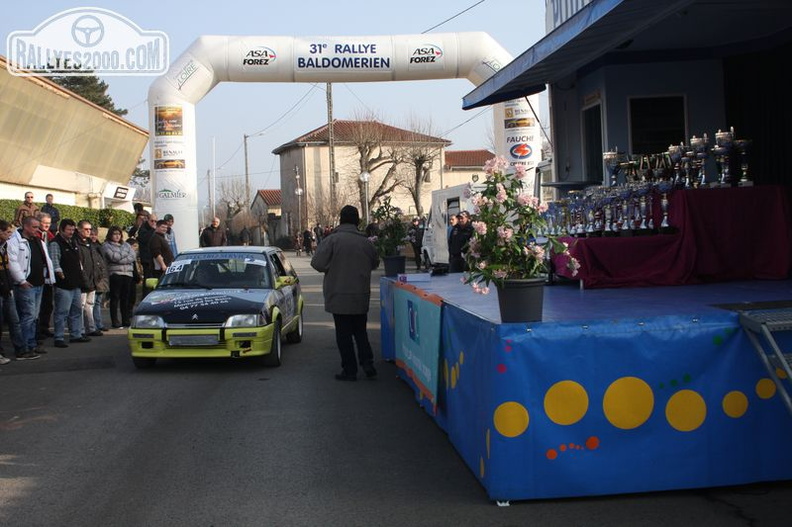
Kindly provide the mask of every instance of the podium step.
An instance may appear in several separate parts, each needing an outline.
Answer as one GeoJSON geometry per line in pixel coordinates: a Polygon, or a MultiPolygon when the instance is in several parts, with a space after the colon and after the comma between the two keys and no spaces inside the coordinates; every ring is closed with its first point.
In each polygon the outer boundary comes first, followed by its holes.
{"type": "Polygon", "coordinates": [[[781,350],[773,334],[786,331],[792,331],[792,308],[780,308],[740,312],[740,322],[772,379],[773,379],[788,410],[792,416],[792,352],[785,352],[781,350]],[[776,370],[780,370],[783,374],[779,376],[776,370]]]}

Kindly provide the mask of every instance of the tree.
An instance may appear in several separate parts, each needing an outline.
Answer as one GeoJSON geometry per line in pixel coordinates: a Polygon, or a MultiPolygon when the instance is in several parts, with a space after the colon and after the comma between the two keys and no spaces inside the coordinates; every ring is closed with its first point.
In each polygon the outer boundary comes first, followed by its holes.
{"type": "Polygon", "coordinates": [[[141,169],[141,165],[146,161],[142,157],[130,178],[129,185],[136,189],[135,201],[147,203],[151,203],[152,200],[151,189],[150,170],[146,169],[141,169]]]}
{"type": "Polygon", "coordinates": [[[429,182],[429,174],[436,160],[440,160],[443,143],[429,141],[425,139],[432,136],[432,121],[420,122],[414,119],[410,126],[413,137],[411,141],[403,147],[400,156],[409,171],[404,177],[400,178],[401,184],[409,193],[413,200],[418,217],[423,215],[423,208],[421,200],[425,183],[429,182]]]}
{"type": "Polygon", "coordinates": [[[246,185],[242,179],[236,178],[229,181],[221,182],[219,192],[226,207],[226,222],[230,222],[234,217],[241,213],[249,210],[250,206],[246,194],[246,185]]]}
{"type": "MultiPolygon", "coordinates": [[[[379,181],[370,180],[368,202],[365,209],[371,210],[371,206],[379,199],[391,193],[400,183],[397,169],[402,161],[399,155],[399,150],[394,143],[399,139],[391,136],[392,127],[387,126],[375,119],[373,115],[369,114],[363,118],[356,119],[357,123],[352,133],[352,142],[358,152],[359,174],[366,172],[373,174],[377,169],[386,168],[386,172],[379,181]]],[[[366,185],[357,178],[356,179],[359,201],[362,205],[366,200],[366,185]]]]}
{"type": "MultiPolygon", "coordinates": [[[[89,75],[73,76],[57,75],[50,77],[53,82],[77,94],[91,102],[119,116],[123,116],[127,114],[128,110],[116,107],[111,97],[107,92],[109,88],[108,84],[92,74],[93,70],[77,68],[75,68],[89,75]]],[[[68,70],[53,70],[57,73],[63,73],[68,70]]],[[[67,71],[74,71],[73,68],[67,71]]]]}

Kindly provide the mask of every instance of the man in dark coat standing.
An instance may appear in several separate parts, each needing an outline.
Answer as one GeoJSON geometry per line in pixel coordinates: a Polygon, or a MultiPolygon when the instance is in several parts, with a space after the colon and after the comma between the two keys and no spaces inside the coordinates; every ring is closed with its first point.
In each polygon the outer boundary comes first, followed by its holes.
{"type": "Polygon", "coordinates": [[[468,242],[473,235],[474,231],[467,211],[463,211],[457,215],[458,221],[451,231],[449,238],[449,273],[460,273],[467,271],[467,265],[464,258],[464,252],[466,251],[468,242]]]}
{"type": "Polygon", "coordinates": [[[358,210],[350,204],[342,208],[340,214],[340,225],[318,245],[316,252],[311,261],[311,266],[318,271],[324,273],[323,287],[325,311],[333,314],[336,333],[336,341],[341,356],[342,372],[334,376],[339,381],[357,381],[358,362],[369,379],[378,375],[373,365],[373,352],[369,342],[366,328],[370,299],[370,287],[371,271],[379,265],[379,259],[373,245],[357,227],[360,220],[358,210]],[[357,348],[357,361],[353,342],[353,338],[357,348]]]}
{"type": "Polygon", "coordinates": [[[158,278],[162,276],[173,261],[174,257],[168,241],[165,236],[169,226],[167,220],[158,220],[156,226],[156,230],[149,243],[149,250],[152,256],[154,271],[153,269],[154,277],[158,278]]]}
{"type": "Polygon", "coordinates": [[[218,217],[214,217],[210,225],[203,230],[200,236],[199,243],[200,248],[201,247],[227,246],[227,241],[225,229],[219,228],[220,220],[218,217]]]}

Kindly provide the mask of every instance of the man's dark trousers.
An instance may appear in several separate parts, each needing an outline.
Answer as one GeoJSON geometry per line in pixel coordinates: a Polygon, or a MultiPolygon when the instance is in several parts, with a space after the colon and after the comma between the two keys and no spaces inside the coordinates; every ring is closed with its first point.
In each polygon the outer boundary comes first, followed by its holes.
{"type": "Polygon", "coordinates": [[[357,374],[358,369],[357,364],[364,365],[369,365],[373,363],[373,353],[366,330],[367,320],[367,314],[357,314],[351,315],[333,314],[336,332],[336,340],[342,361],[342,368],[347,375],[353,376],[357,374]],[[353,338],[358,350],[358,360],[356,360],[353,338]]]}

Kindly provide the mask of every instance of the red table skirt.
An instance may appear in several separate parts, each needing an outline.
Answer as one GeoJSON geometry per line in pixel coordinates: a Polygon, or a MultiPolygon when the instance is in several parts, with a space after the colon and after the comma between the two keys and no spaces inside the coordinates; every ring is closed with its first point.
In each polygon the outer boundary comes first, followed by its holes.
{"type": "MultiPolygon", "coordinates": [[[[790,223],[790,209],[785,188],[777,186],[683,190],[674,191],[669,198],[669,222],[679,230],[674,234],[607,238],[563,238],[570,244],[570,253],[582,263],[578,275],[585,288],[655,286],[756,279],[783,279],[788,277],[792,268],[792,227],[790,223]]],[[[564,265],[563,258],[557,257],[556,266],[559,275],[572,278],[564,265]]],[[[660,224],[659,200],[655,199],[654,216],[656,225],[660,224]]]]}

